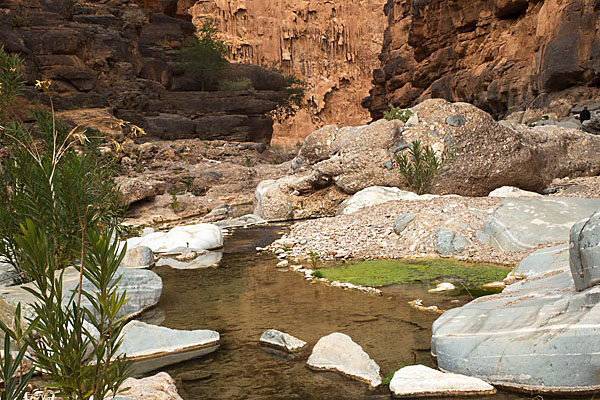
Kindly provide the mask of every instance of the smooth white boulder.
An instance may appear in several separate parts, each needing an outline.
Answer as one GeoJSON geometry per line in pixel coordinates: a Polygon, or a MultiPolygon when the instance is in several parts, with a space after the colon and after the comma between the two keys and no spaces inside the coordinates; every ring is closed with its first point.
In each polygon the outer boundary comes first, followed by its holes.
{"type": "Polygon", "coordinates": [[[480,379],[463,375],[442,372],[422,365],[414,365],[402,368],[395,373],[390,383],[390,390],[394,397],[404,397],[447,396],[486,395],[495,393],[497,389],[480,379]]]}
{"type": "Polygon", "coordinates": [[[220,336],[218,332],[210,330],[178,330],[152,325],[139,321],[131,321],[122,330],[121,337],[123,341],[119,349],[119,355],[123,354],[134,362],[133,369],[136,374],[142,374],[162,367],[205,355],[215,351],[219,346],[220,336]]]}
{"type": "Polygon", "coordinates": [[[321,338],[314,347],[312,353],[307,362],[308,367],[317,370],[330,370],[339,372],[352,378],[367,383],[372,389],[381,384],[380,369],[379,365],[373,360],[369,356],[360,345],[356,344],[349,336],[338,332],[336,332],[321,338]]]}
{"type": "Polygon", "coordinates": [[[305,348],[307,344],[306,342],[286,333],[273,329],[269,329],[262,334],[260,338],[260,343],[265,345],[272,346],[290,352],[296,352],[301,350],[305,348]]]}
{"type": "Polygon", "coordinates": [[[380,204],[390,201],[399,200],[427,200],[440,196],[428,194],[420,195],[413,192],[402,190],[396,187],[372,186],[361,190],[348,199],[341,203],[337,213],[339,215],[344,215],[353,213],[364,207],[380,204]]]}
{"type": "Polygon", "coordinates": [[[503,186],[492,191],[488,195],[488,197],[513,198],[517,197],[542,197],[542,195],[538,193],[524,190],[513,186],[503,186]]]}
{"type": "Polygon", "coordinates": [[[197,224],[195,225],[178,226],[167,232],[156,232],[140,237],[131,238],[127,240],[127,244],[128,248],[134,248],[140,246],[146,246],[156,253],[167,253],[172,252],[177,248],[179,252],[190,251],[200,252],[206,250],[210,250],[219,248],[223,246],[223,236],[221,230],[218,226],[211,224],[197,224]]]}
{"type": "Polygon", "coordinates": [[[132,378],[126,379],[121,386],[120,389],[128,388],[129,389],[121,393],[114,399],[151,400],[183,400],[179,395],[174,381],[168,373],[164,372],[161,372],[156,375],[140,379],[132,378]]]}
{"type": "Polygon", "coordinates": [[[431,293],[443,292],[450,291],[456,289],[455,285],[449,282],[444,282],[439,284],[433,289],[429,289],[428,292],[431,293]]]}

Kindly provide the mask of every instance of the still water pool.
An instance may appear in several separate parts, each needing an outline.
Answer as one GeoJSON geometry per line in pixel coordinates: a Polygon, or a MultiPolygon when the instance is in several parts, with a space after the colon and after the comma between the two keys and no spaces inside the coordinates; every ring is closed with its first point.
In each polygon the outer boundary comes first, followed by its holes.
{"type": "MultiPolygon", "coordinates": [[[[417,363],[434,366],[429,349],[431,326],[437,315],[413,309],[406,302],[420,297],[426,305],[436,304],[443,308],[464,304],[469,297],[443,297],[426,292],[431,287],[423,284],[399,285],[386,288],[383,296],[374,296],[309,282],[299,273],[278,271],[275,267],[277,260],[272,255],[255,253],[255,246],[265,246],[278,237],[281,226],[268,226],[239,230],[226,239],[223,257],[218,267],[192,270],[176,270],[165,266],[153,269],[163,278],[163,292],[159,305],[141,317],[171,328],[217,330],[221,335],[221,347],[214,353],[199,359],[178,364],[165,369],[176,379],[181,396],[186,400],[215,399],[368,399],[389,398],[390,394],[386,384],[373,391],[368,390],[367,385],[330,372],[315,372],[304,366],[312,348],[320,337],[338,331],[349,335],[380,365],[382,377],[389,377],[400,367],[417,363]],[[278,357],[263,351],[258,341],[262,333],[269,328],[281,330],[308,342],[310,346],[294,360],[278,357]]],[[[529,396],[502,393],[481,398],[499,400],[529,399],[529,396]]]]}

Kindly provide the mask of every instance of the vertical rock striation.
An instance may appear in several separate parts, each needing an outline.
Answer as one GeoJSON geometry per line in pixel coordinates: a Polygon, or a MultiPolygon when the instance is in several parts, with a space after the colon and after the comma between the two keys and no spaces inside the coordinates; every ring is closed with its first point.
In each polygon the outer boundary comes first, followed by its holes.
{"type": "Polygon", "coordinates": [[[385,21],[383,10],[385,0],[313,0],[309,1],[287,0],[268,1],[262,0],[199,0],[189,10],[195,24],[199,25],[202,18],[208,16],[217,20],[224,39],[231,44],[231,62],[250,63],[281,69],[284,74],[292,74],[306,81],[310,85],[307,93],[308,107],[289,120],[275,125],[274,141],[283,144],[293,144],[302,139],[316,129],[328,124],[345,125],[360,125],[370,120],[368,112],[359,105],[370,87],[371,71],[378,66],[377,54],[381,51],[381,43],[385,21]]]}
{"type": "Polygon", "coordinates": [[[600,22],[600,2],[593,0],[473,0],[388,0],[385,9],[388,20],[381,56],[381,68],[373,71],[373,87],[363,103],[374,118],[380,118],[390,104],[406,107],[429,97],[440,97],[452,101],[468,101],[498,117],[524,106],[543,108],[559,97],[574,96],[577,102],[599,94],[600,78],[600,38],[597,33],[600,22]]]}

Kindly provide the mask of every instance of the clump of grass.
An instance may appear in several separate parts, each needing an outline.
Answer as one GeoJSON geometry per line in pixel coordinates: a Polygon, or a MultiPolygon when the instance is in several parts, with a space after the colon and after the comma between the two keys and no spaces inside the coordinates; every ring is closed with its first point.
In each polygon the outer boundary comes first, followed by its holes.
{"type": "Polygon", "coordinates": [[[446,259],[420,259],[416,260],[376,260],[348,263],[340,266],[332,265],[319,269],[323,276],[331,281],[341,281],[363,286],[378,287],[394,284],[401,284],[417,282],[427,282],[444,279],[449,279],[459,281],[467,287],[477,287],[483,284],[504,279],[510,271],[509,267],[493,264],[475,264],[446,259]]]}
{"type": "Polygon", "coordinates": [[[315,278],[324,278],[324,277],[323,273],[319,270],[317,270],[312,272],[312,276],[315,278]]]}
{"type": "Polygon", "coordinates": [[[410,145],[408,149],[408,153],[400,153],[395,156],[396,163],[400,172],[407,181],[408,184],[420,195],[427,192],[445,165],[453,159],[453,152],[447,147],[441,154],[437,154],[435,150],[429,145],[421,145],[421,141],[415,140],[410,145]]]}
{"type": "Polygon", "coordinates": [[[411,116],[415,114],[409,109],[404,109],[390,105],[390,110],[384,112],[384,119],[389,120],[400,120],[405,123],[406,123],[411,116]]]}

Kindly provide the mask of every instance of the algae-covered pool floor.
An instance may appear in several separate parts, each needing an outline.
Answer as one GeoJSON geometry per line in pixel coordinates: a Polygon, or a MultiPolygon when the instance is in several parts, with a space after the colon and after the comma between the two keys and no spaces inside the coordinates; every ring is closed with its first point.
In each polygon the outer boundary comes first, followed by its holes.
{"type": "Polygon", "coordinates": [[[357,285],[379,287],[396,284],[403,284],[419,282],[431,284],[448,281],[455,283],[457,287],[463,287],[467,289],[476,289],[487,283],[503,280],[511,270],[511,266],[500,265],[496,264],[468,263],[451,259],[431,258],[421,259],[384,260],[354,261],[342,264],[338,263],[325,264],[319,271],[321,275],[331,281],[348,282],[357,285]]]}

